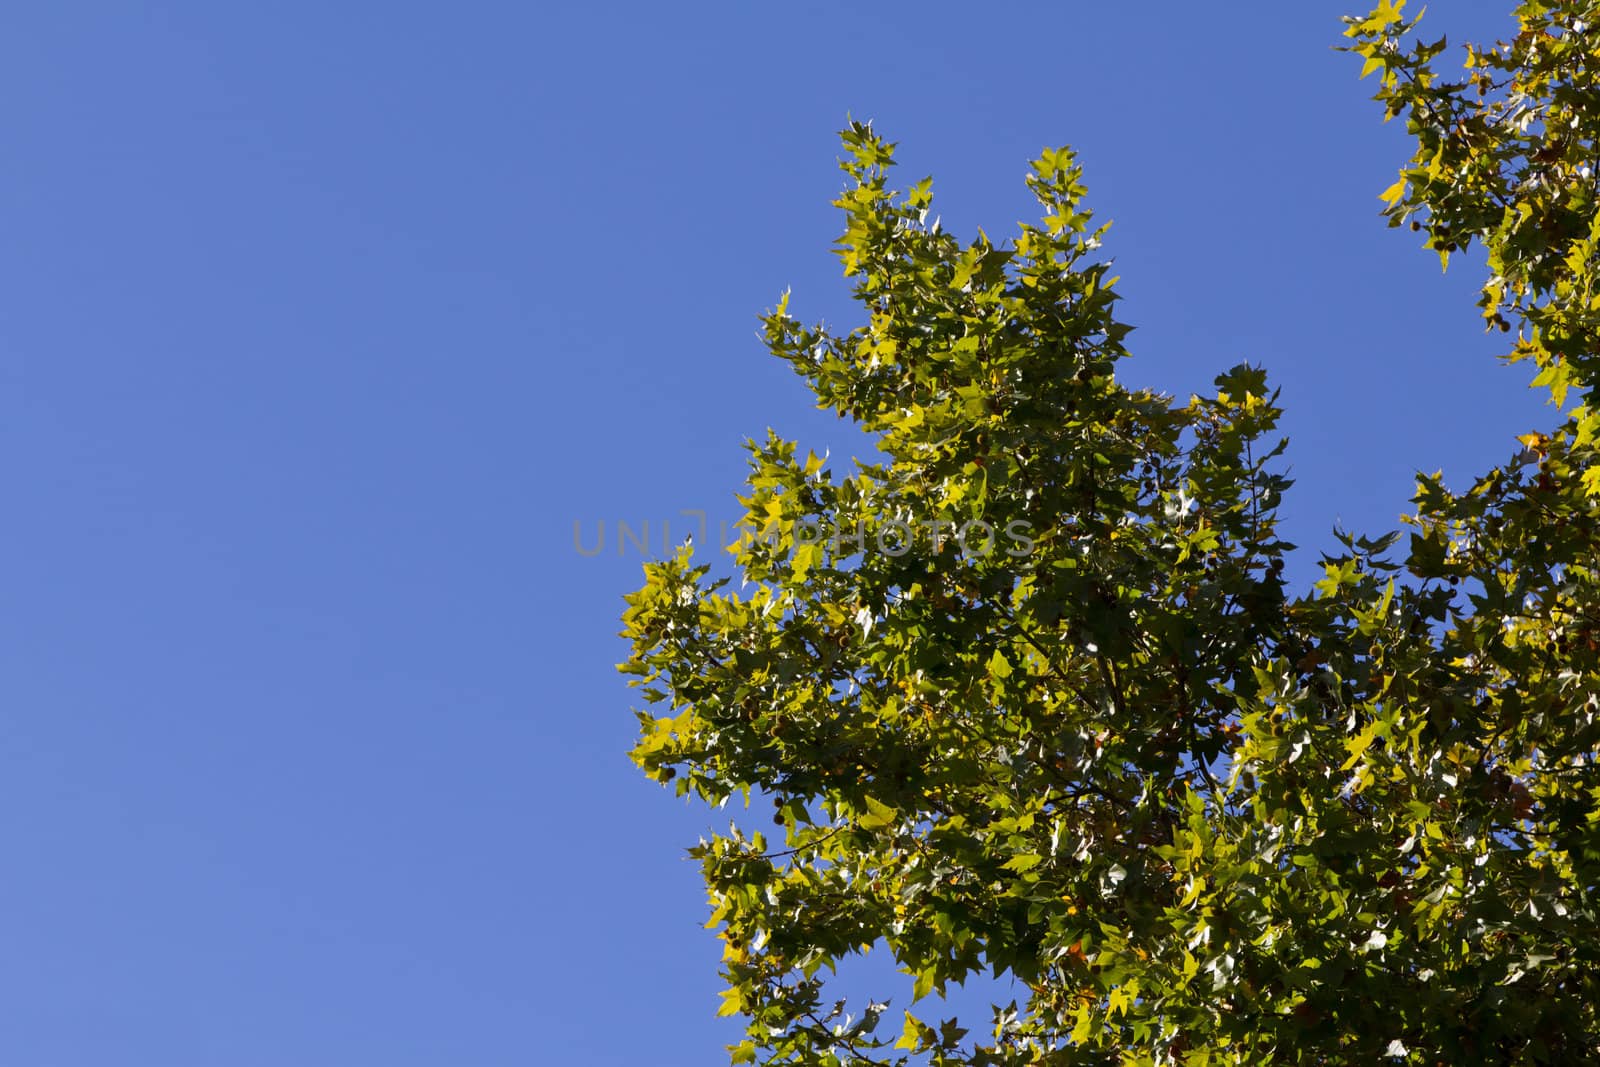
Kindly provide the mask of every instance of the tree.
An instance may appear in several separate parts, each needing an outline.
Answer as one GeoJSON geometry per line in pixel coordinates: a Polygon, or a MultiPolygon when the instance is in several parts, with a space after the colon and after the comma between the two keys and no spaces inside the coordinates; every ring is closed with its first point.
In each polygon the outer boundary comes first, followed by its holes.
{"type": "Polygon", "coordinates": [[[1407,538],[1345,535],[1311,591],[1287,590],[1274,513],[1285,490],[1275,397],[1260,368],[1236,366],[1187,404],[1117,383],[1125,333],[1072,152],[1045,151],[1027,179],[1044,212],[1007,244],[961,243],[929,221],[930,182],[891,192],[892,145],[860,123],[844,131],[847,228],[837,247],[865,320],[844,336],[800,323],[782,302],[764,318],[766,339],[827,405],[873,434],[884,459],[841,474],[775,436],[751,445],[745,535],[734,550],[744,595],[686,552],[652,565],[624,614],[635,686],[666,715],[643,714],[634,759],[647,774],[715,805],[737,795],[770,799],[778,834],[732,830],[696,847],[725,950],[725,1011],[749,1021],[733,1063],[857,1064],[1600,1063],[1600,768],[1599,410],[1587,402],[1600,367],[1596,146],[1600,143],[1600,2],[1528,0],[1512,42],[1469,52],[1464,76],[1448,81],[1395,2],[1385,1],[1346,29],[1389,117],[1405,116],[1418,151],[1384,199],[1389,223],[1421,231],[1442,259],[1478,241],[1489,254],[1482,312],[1568,412],[1463,492],[1422,476],[1407,538]],[[822,969],[868,947],[891,953],[914,987],[904,1016],[827,997],[822,969]],[[925,996],[982,971],[1016,977],[1028,992],[978,1024],[924,1018],[925,996]]]}

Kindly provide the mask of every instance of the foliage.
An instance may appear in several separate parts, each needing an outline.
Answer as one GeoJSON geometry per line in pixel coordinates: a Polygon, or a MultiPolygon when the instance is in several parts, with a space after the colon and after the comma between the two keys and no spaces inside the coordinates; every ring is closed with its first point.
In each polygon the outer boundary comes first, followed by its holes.
{"type": "Polygon", "coordinates": [[[930,182],[889,190],[893,146],[859,123],[844,132],[847,226],[838,248],[865,322],[844,336],[796,320],[783,302],[765,318],[765,338],[829,406],[874,435],[884,460],[840,474],[776,436],[752,445],[745,536],[734,550],[743,594],[685,553],[652,565],[625,613],[629,674],[663,716],[645,715],[633,758],[648,775],[712,804],[756,794],[774,804],[775,838],[735,828],[696,847],[725,949],[725,1012],[748,1020],[733,1063],[855,1064],[1600,1063],[1600,953],[1595,895],[1600,882],[1600,648],[1598,411],[1586,402],[1600,368],[1595,152],[1600,125],[1600,3],[1524,2],[1514,41],[1469,52],[1464,77],[1451,82],[1434,69],[1445,43],[1419,44],[1390,0],[1346,31],[1390,117],[1405,115],[1418,152],[1385,198],[1390,224],[1410,223],[1443,258],[1478,241],[1489,253],[1483,312],[1570,413],[1462,493],[1421,477],[1408,540],[1347,536],[1312,591],[1287,591],[1274,511],[1289,483],[1277,468],[1276,397],[1259,368],[1236,366],[1187,404],[1117,383],[1126,333],[1072,153],[1046,150],[1027,179],[1044,213],[1009,243],[960,242],[929,221],[930,182]],[[891,953],[913,987],[909,1011],[829,999],[824,969],[867,949],[891,953]],[[938,1021],[923,998],[982,971],[1018,978],[1028,995],[978,1022],[938,1021]]]}

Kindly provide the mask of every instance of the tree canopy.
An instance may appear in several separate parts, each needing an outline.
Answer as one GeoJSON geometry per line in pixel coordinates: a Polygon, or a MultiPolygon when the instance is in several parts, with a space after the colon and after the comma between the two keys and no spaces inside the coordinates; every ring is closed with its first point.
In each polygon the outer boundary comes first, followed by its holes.
{"type": "Polygon", "coordinates": [[[1481,314],[1558,405],[1557,426],[1529,431],[1519,452],[1461,489],[1422,475],[1403,533],[1344,534],[1312,589],[1288,589],[1275,515],[1286,490],[1276,395],[1261,368],[1241,364],[1186,401],[1118,383],[1127,332],[1073,152],[1045,150],[1027,178],[1042,215],[1006,242],[958,240],[930,220],[931,182],[890,189],[894,145],[863,123],[843,132],[846,230],[836,245],[862,315],[848,334],[802,323],[785,298],[763,319],[766,342],[830,408],[870,433],[881,456],[838,471],[775,435],[751,445],[737,588],[687,551],[650,565],[624,616],[629,672],[647,704],[633,758],[649,776],[712,804],[756,796],[774,807],[772,833],[733,828],[696,846],[724,950],[725,1012],[748,1021],[734,1064],[1600,1063],[1600,767],[1599,408],[1588,403],[1599,369],[1600,2],[1528,0],[1511,41],[1466,49],[1464,69],[1448,70],[1397,4],[1386,0],[1345,30],[1388,118],[1404,117],[1417,150],[1383,198],[1388,224],[1418,230],[1442,260],[1477,243],[1488,253],[1481,314]],[[875,1000],[836,999],[825,986],[836,961],[867,950],[891,953],[907,983],[875,1000]],[[1014,977],[1026,993],[982,1019],[940,1020],[932,994],[982,973],[1014,977]]]}

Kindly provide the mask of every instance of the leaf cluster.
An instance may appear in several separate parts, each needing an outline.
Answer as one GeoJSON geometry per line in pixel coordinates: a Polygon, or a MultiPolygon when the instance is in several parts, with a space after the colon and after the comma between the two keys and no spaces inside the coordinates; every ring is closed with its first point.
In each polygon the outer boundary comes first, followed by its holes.
{"type": "Polygon", "coordinates": [[[1073,153],[1047,149],[1026,178],[1042,212],[1008,241],[958,240],[931,218],[931,181],[890,189],[894,147],[864,123],[844,130],[841,260],[863,317],[848,334],[801,322],[784,299],[762,321],[767,346],[807,380],[819,401],[872,434],[882,458],[839,471],[774,435],[750,445],[744,537],[732,548],[740,590],[685,551],[649,566],[625,613],[629,673],[647,705],[633,759],[650,777],[716,806],[736,796],[772,805],[772,834],[735,827],[696,846],[724,953],[724,1012],[747,1020],[735,1064],[1587,1063],[1599,1061],[1600,738],[1599,417],[1586,403],[1600,364],[1594,178],[1600,4],[1525,2],[1514,41],[1468,52],[1464,77],[1449,82],[1433,68],[1445,45],[1421,43],[1390,0],[1347,29],[1389,115],[1407,115],[1418,154],[1384,198],[1392,224],[1412,223],[1442,258],[1476,240],[1489,250],[1485,319],[1518,332],[1511,359],[1531,359],[1558,402],[1582,398],[1558,428],[1524,436],[1520,452],[1461,492],[1421,477],[1408,537],[1346,535],[1310,591],[1288,590],[1276,512],[1286,490],[1276,396],[1261,369],[1241,364],[1186,401],[1122,385],[1115,374],[1129,334],[1073,153]],[[827,975],[847,955],[886,951],[906,975],[910,1002],[834,1000],[827,975]],[[924,999],[984,973],[1013,980],[1020,994],[980,1022],[936,1019],[924,999]]]}

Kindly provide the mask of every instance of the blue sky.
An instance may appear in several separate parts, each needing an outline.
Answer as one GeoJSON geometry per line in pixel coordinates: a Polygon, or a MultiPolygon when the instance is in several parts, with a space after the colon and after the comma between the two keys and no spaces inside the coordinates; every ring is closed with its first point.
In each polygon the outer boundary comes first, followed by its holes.
{"type": "MultiPolygon", "coordinates": [[[[1125,378],[1184,395],[1240,359],[1264,363],[1282,389],[1294,476],[1286,534],[1314,556],[1334,520],[1373,533],[1393,527],[1420,467],[1462,479],[1510,454],[1513,436],[1553,419],[1476,324],[1473,264],[1443,274],[1410,234],[1385,230],[1376,199],[1406,155],[1402,128],[1383,125],[1352,57],[1334,53],[1340,4],[1141,5],[798,5],[34,4],[13,11],[0,50],[0,462],[4,462],[6,607],[0,614],[0,1060],[29,1067],[716,1063],[733,1030],[713,1018],[719,981],[697,873],[681,849],[727,816],[683,807],[630,768],[630,695],[614,671],[621,594],[639,584],[639,554],[615,552],[616,522],[682,523],[681,508],[734,517],[746,437],[775,429],[842,460],[857,440],[812,406],[801,382],[759,348],[755,316],[790,286],[800,316],[854,323],[834,256],[837,130],[852,113],[899,141],[906,181],[932,173],[945,226],[1000,235],[1035,212],[1021,176],[1042,145],[1077,146],[1135,330],[1125,378]],[[608,550],[591,559],[575,552],[572,526],[607,521],[608,550]]],[[[1507,1],[1435,5],[1430,36],[1494,36],[1507,1]]]]}

